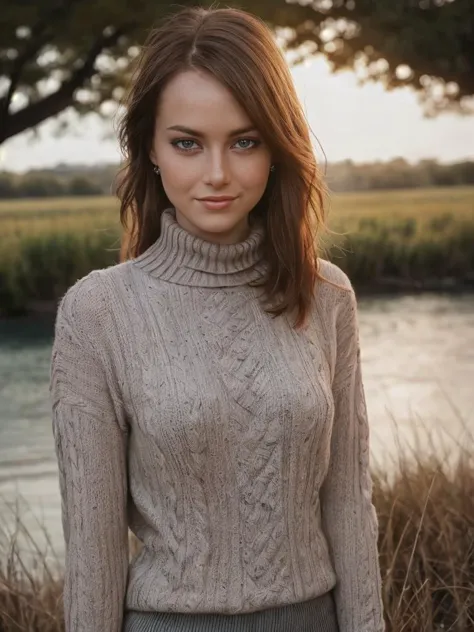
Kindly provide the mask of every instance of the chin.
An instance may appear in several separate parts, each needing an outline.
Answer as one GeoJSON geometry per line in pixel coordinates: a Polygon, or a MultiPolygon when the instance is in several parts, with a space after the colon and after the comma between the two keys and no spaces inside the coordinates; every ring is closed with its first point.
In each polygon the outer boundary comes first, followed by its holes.
{"type": "MultiPolygon", "coordinates": [[[[248,216],[246,215],[237,217],[233,214],[226,214],[223,212],[213,211],[210,211],[192,220],[197,230],[203,234],[205,240],[207,234],[210,239],[214,237],[218,238],[219,236],[228,237],[235,233],[242,234],[242,226],[248,226],[248,216]]],[[[232,242],[244,240],[239,236],[235,238],[231,238],[232,242]]]]}
{"type": "Polygon", "coordinates": [[[228,218],[209,217],[207,220],[197,222],[196,225],[199,229],[205,232],[216,235],[226,235],[231,233],[234,231],[239,230],[241,222],[236,222],[228,218]]]}

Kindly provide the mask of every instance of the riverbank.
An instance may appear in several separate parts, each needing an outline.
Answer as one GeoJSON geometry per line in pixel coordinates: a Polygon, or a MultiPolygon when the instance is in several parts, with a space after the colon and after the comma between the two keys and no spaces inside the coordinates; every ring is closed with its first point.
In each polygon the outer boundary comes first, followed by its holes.
{"type": "MultiPolygon", "coordinates": [[[[444,279],[429,279],[424,282],[408,282],[403,280],[390,278],[391,279],[381,279],[376,285],[364,284],[354,284],[358,298],[388,297],[401,295],[406,296],[417,296],[425,294],[435,294],[449,296],[470,295],[474,294],[474,281],[469,280],[461,282],[451,278],[444,279]]],[[[47,300],[32,300],[20,309],[9,313],[0,311],[0,321],[12,321],[30,323],[42,321],[54,321],[59,298],[47,300]]]]}
{"type": "MultiPolygon", "coordinates": [[[[452,455],[436,453],[431,456],[401,455],[397,463],[396,471],[389,476],[379,471],[374,473],[374,500],[379,520],[379,548],[387,632],[436,632],[443,630],[465,632],[472,627],[474,619],[474,460],[473,441],[471,436],[470,445],[462,444],[457,462],[453,463],[452,455]]],[[[25,552],[19,549],[16,539],[12,537],[0,545],[0,631],[5,632],[16,632],[27,629],[31,632],[62,632],[64,628],[61,601],[62,578],[37,555],[37,568],[33,572],[25,562],[25,552]]],[[[136,539],[131,536],[131,556],[139,550],[136,539]]],[[[34,543],[30,538],[31,550],[35,550],[34,543]]]]}
{"type": "MultiPolygon", "coordinates": [[[[474,187],[451,187],[444,189],[432,189],[336,194],[331,197],[328,220],[329,227],[332,232],[321,237],[321,256],[334,262],[348,274],[360,294],[375,294],[397,292],[443,291],[458,292],[474,289],[474,187]]],[[[0,253],[0,315],[12,317],[54,309],[57,301],[73,283],[93,269],[107,267],[118,262],[120,257],[121,229],[118,218],[118,203],[113,197],[0,202],[0,217],[5,245],[0,253]]]]}
{"type": "MultiPolygon", "coordinates": [[[[406,265],[403,273],[399,270],[399,275],[393,274],[389,276],[382,274],[363,277],[357,274],[357,269],[369,267],[363,263],[364,253],[359,253],[354,267],[344,259],[328,257],[349,274],[358,296],[363,297],[370,297],[396,295],[402,294],[409,295],[417,295],[425,293],[435,293],[456,295],[474,292],[474,261],[466,267],[465,273],[458,276],[433,276],[429,274],[424,278],[414,278],[410,275],[406,277],[406,265]]],[[[0,319],[54,317],[59,299],[73,283],[93,269],[85,266],[82,270],[63,278],[61,283],[57,283],[53,269],[46,284],[54,289],[55,296],[51,298],[52,289],[41,291],[41,284],[33,287],[31,281],[27,278],[20,279],[20,274],[16,273],[17,285],[12,284],[8,286],[5,282],[1,286],[2,279],[0,270],[0,319]]],[[[106,267],[115,263],[109,261],[95,267],[106,267]]],[[[471,245],[470,258],[474,251],[471,245]]],[[[28,265],[24,265],[24,269],[28,269],[28,265]]]]}

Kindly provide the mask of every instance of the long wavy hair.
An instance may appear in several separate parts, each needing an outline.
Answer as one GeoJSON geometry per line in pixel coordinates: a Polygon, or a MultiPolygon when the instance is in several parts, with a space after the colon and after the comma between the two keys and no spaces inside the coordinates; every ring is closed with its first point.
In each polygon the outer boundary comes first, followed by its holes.
{"type": "Polygon", "coordinates": [[[244,11],[231,8],[195,8],[184,8],[166,17],[159,26],[151,31],[137,59],[137,64],[129,92],[124,101],[125,111],[119,127],[119,142],[125,159],[116,191],[120,200],[120,218],[123,229],[121,260],[139,256],[160,237],[161,212],[172,205],[167,197],[160,179],[156,177],[149,157],[154,133],[155,118],[161,94],[169,81],[183,71],[198,69],[210,73],[229,89],[262,135],[272,154],[276,169],[271,174],[262,198],[249,214],[250,225],[257,219],[265,225],[265,236],[263,249],[269,273],[259,282],[270,304],[265,311],[276,316],[285,311],[296,313],[295,327],[299,328],[306,322],[314,296],[316,279],[326,280],[319,274],[317,238],[320,230],[325,227],[324,203],[326,194],[324,183],[312,147],[309,128],[296,92],[287,63],[270,30],[262,20],[244,11]]]}

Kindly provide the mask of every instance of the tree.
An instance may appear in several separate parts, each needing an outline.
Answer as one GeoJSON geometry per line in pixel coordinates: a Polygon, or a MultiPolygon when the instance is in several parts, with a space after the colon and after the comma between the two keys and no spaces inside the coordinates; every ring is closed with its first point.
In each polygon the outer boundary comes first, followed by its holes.
{"type": "MultiPolygon", "coordinates": [[[[165,14],[180,7],[197,4],[195,0],[179,0],[179,5],[161,0],[3,0],[0,15],[0,143],[70,108],[81,114],[94,111],[105,116],[120,99],[129,76],[131,63],[150,26],[165,14]]],[[[450,109],[472,112],[471,98],[474,92],[474,0],[298,0],[245,0],[234,2],[228,0],[225,4],[241,7],[259,15],[277,32],[284,48],[295,52],[294,64],[311,54],[322,53],[328,58],[334,71],[354,67],[366,75],[361,79],[382,81],[388,89],[409,85],[420,93],[427,113],[433,114],[450,109]]],[[[200,6],[219,3],[202,0],[200,6]]]]}
{"type": "Polygon", "coordinates": [[[6,172],[0,172],[0,199],[11,199],[16,197],[17,193],[14,182],[14,176],[6,172]]]}
{"type": "Polygon", "coordinates": [[[103,113],[103,106],[120,98],[130,63],[137,51],[136,45],[143,41],[147,26],[171,8],[169,3],[152,0],[3,0],[0,18],[0,143],[72,107],[81,115],[91,111],[103,113]]]}
{"type": "Polygon", "coordinates": [[[98,185],[94,183],[89,179],[85,177],[81,176],[75,176],[70,182],[68,187],[68,191],[70,195],[79,196],[102,195],[102,189],[98,185]]]}
{"type": "Polygon", "coordinates": [[[427,115],[433,115],[449,110],[464,113],[474,113],[474,0],[313,0],[306,2],[306,21],[302,20],[297,11],[286,13],[286,24],[295,30],[289,36],[289,48],[296,48],[310,42],[310,51],[323,53],[329,60],[334,70],[362,67],[364,80],[381,81],[388,90],[409,85],[420,94],[427,115]]]}
{"type": "Polygon", "coordinates": [[[56,178],[38,173],[34,173],[22,178],[21,179],[17,186],[17,197],[38,198],[46,198],[64,195],[65,191],[64,187],[60,181],[56,178]]]}

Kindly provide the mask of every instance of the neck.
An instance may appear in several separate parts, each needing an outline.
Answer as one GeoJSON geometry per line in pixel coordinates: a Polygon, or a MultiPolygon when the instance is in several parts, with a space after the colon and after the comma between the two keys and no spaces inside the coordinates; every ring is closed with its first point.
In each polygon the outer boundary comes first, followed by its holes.
{"type": "Polygon", "coordinates": [[[220,287],[244,285],[262,278],[268,267],[263,259],[263,243],[265,234],[264,225],[257,223],[250,227],[248,237],[243,241],[230,244],[219,244],[207,241],[189,232],[177,222],[175,208],[168,208],[162,212],[160,237],[141,255],[133,260],[133,264],[152,276],[166,281],[183,285],[199,287],[220,287]]]}

